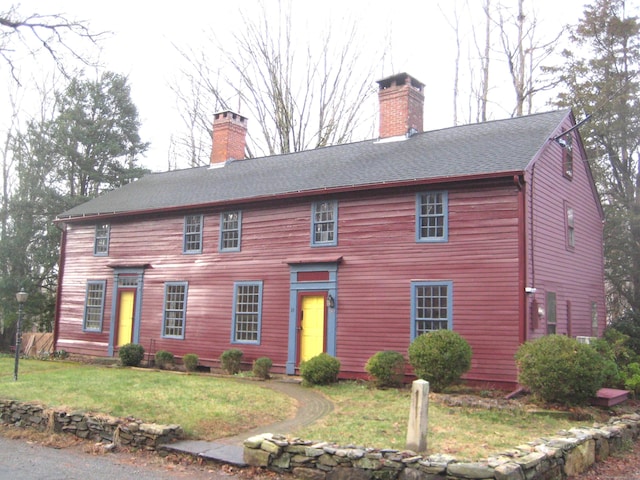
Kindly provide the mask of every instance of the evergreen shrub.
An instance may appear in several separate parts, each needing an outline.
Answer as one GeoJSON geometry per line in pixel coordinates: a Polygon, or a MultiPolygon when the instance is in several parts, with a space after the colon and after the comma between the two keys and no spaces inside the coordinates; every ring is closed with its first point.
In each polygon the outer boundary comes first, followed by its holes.
{"type": "Polygon", "coordinates": [[[260,378],[266,380],[270,378],[270,370],[272,366],[272,360],[267,357],[261,357],[253,361],[253,366],[252,371],[255,377],[260,378]]]}
{"type": "Polygon", "coordinates": [[[519,347],[515,358],[519,369],[518,382],[529,388],[534,395],[547,402],[569,405],[586,405],[596,394],[597,390],[602,387],[608,368],[607,359],[602,357],[595,348],[587,344],[579,343],[576,339],[561,335],[549,335],[527,342],[519,347]]]}
{"type": "Polygon", "coordinates": [[[164,369],[170,367],[174,365],[175,361],[174,355],[170,352],[164,350],[160,350],[154,354],[154,362],[156,367],[160,369],[164,369]]]}
{"type": "Polygon", "coordinates": [[[191,353],[189,354],[185,354],[182,359],[186,371],[191,372],[197,371],[196,370],[198,365],[199,359],[198,355],[191,353]]]}
{"type": "Polygon", "coordinates": [[[141,345],[133,343],[127,343],[129,344],[122,345],[119,349],[118,355],[123,366],[132,366],[136,367],[140,365],[144,357],[144,349],[141,345]]]}
{"type": "Polygon", "coordinates": [[[400,352],[388,350],[390,351],[381,351],[374,354],[366,363],[365,369],[372,378],[376,388],[397,387],[402,386],[405,372],[405,359],[400,352]]]}
{"type": "Polygon", "coordinates": [[[220,358],[222,367],[227,373],[233,375],[237,374],[240,370],[242,357],[243,357],[243,352],[238,349],[229,349],[222,353],[220,358]]]}
{"type": "Polygon", "coordinates": [[[305,384],[310,385],[324,385],[336,382],[340,371],[341,363],[338,359],[326,353],[322,353],[300,364],[300,373],[305,384]]]}
{"type": "Polygon", "coordinates": [[[456,332],[442,329],[419,335],[411,344],[408,351],[410,363],[417,377],[429,381],[430,391],[439,392],[450,386],[459,382],[462,375],[471,368],[472,349],[466,340],[456,332]]]}

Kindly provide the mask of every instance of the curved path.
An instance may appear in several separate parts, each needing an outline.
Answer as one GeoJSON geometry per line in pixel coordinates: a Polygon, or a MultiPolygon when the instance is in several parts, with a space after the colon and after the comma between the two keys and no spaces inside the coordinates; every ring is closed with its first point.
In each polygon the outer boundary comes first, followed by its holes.
{"type": "Polygon", "coordinates": [[[263,433],[268,433],[288,434],[313,423],[328,414],[332,412],[334,407],[332,402],[322,395],[310,389],[302,387],[299,382],[284,380],[272,380],[264,383],[262,386],[287,395],[297,401],[297,410],[294,417],[272,424],[255,428],[232,437],[227,437],[215,440],[217,442],[232,445],[240,445],[249,437],[263,433]]]}
{"type": "Polygon", "coordinates": [[[213,442],[185,440],[163,445],[162,449],[190,455],[210,460],[241,466],[246,466],[243,457],[243,443],[247,438],[263,433],[287,434],[311,424],[329,413],[333,410],[333,403],[322,395],[301,386],[299,382],[285,379],[267,381],[262,386],[285,394],[295,399],[298,405],[295,416],[273,424],[261,426],[231,437],[220,438],[213,442]]]}

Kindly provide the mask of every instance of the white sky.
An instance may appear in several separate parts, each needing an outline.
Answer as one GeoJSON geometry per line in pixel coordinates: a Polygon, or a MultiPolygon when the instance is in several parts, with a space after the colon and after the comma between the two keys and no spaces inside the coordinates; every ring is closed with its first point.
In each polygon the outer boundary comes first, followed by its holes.
{"type": "MultiPolygon", "coordinates": [[[[101,59],[107,69],[128,75],[134,102],[138,108],[142,124],[141,137],[153,144],[142,163],[153,170],[166,170],[170,134],[181,127],[175,104],[175,96],[167,84],[177,76],[178,56],[172,44],[196,48],[203,45],[204,31],[231,32],[243,28],[238,9],[248,16],[257,11],[256,0],[227,1],[221,0],[168,2],[131,0],[92,1],[88,0],[21,0],[19,10],[24,13],[62,13],[71,18],[88,21],[94,31],[112,31],[110,38],[102,42],[103,51],[101,59]]],[[[372,79],[372,86],[380,77],[407,71],[425,84],[425,129],[452,126],[452,88],[455,48],[453,31],[445,19],[443,10],[452,18],[454,0],[413,0],[409,2],[370,0],[294,0],[294,21],[304,23],[304,30],[308,36],[328,18],[335,22],[345,17],[356,18],[360,28],[375,43],[388,31],[394,70],[372,79]]],[[[574,24],[581,16],[586,0],[525,0],[526,8],[534,4],[540,28],[551,35],[567,23],[574,24]]],[[[498,109],[493,114],[495,118],[504,118],[510,113],[498,109]]],[[[505,85],[503,94],[511,99],[510,85],[505,85]]],[[[471,27],[465,29],[467,43],[471,37],[471,27]]],[[[481,0],[467,0],[476,9],[481,0]]],[[[0,64],[0,76],[6,76],[6,67],[0,64]]],[[[267,5],[276,5],[278,0],[264,0],[267,5]]],[[[502,69],[496,55],[494,69],[502,69]]],[[[457,0],[460,9],[465,0],[457,0]]],[[[517,0],[502,0],[515,4],[517,0]]],[[[7,122],[0,118],[0,126],[7,122]]],[[[28,57],[25,62],[35,63],[28,57]]]]}

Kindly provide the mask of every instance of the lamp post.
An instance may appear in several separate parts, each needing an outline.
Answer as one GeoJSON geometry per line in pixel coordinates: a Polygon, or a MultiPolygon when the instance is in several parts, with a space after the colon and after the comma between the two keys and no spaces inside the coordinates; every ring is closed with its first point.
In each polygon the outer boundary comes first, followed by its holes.
{"type": "Polygon", "coordinates": [[[27,299],[29,295],[24,291],[24,287],[16,294],[16,298],[19,306],[16,334],[15,356],[14,373],[14,381],[18,381],[18,370],[20,353],[22,336],[21,328],[22,324],[23,306],[27,299]]]}

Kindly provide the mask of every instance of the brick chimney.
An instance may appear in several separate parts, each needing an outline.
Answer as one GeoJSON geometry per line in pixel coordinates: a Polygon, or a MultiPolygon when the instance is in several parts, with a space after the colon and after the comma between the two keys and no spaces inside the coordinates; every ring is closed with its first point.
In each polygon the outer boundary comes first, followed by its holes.
{"type": "Polygon", "coordinates": [[[237,160],[245,158],[246,135],[247,129],[247,118],[227,110],[215,114],[213,124],[213,144],[210,162],[212,164],[221,164],[229,160],[233,159],[237,160]]]}
{"type": "Polygon", "coordinates": [[[380,116],[379,139],[400,136],[406,136],[423,131],[424,93],[423,94],[424,85],[420,82],[406,73],[402,73],[377,81],[379,88],[378,92],[380,116]]]}

